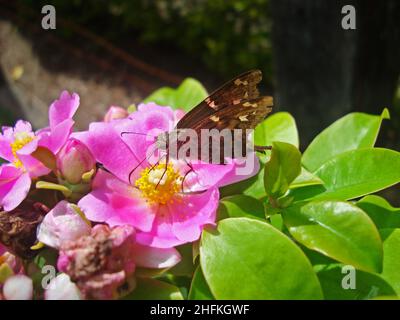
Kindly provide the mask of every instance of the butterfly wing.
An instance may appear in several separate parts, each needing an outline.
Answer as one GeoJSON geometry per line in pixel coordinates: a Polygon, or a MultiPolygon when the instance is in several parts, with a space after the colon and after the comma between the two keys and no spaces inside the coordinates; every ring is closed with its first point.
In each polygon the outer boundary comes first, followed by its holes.
{"type": "Polygon", "coordinates": [[[209,118],[208,117],[220,111],[233,105],[240,105],[240,102],[244,100],[252,100],[259,97],[259,92],[256,85],[262,80],[262,74],[260,70],[251,70],[240,75],[226,83],[201,102],[183,117],[178,123],[176,129],[193,128],[198,124],[199,119],[209,118]]]}
{"type": "MultiPolygon", "coordinates": [[[[198,157],[201,158],[203,148],[209,148],[208,155],[208,162],[222,164],[224,163],[224,155],[228,157],[233,157],[233,150],[231,150],[231,155],[223,153],[224,147],[224,140],[223,136],[219,136],[215,137],[220,141],[212,141],[213,138],[207,138],[202,135],[201,130],[206,129],[211,130],[215,129],[220,132],[225,129],[230,130],[231,139],[234,139],[234,129],[243,129],[241,137],[242,147],[243,152],[246,150],[247,136],[246,129],[253,129],[272,111],[273,99],[269,96],[263,96],[248,100],[242,100],[238,103],[230,105],[215,112],[205,117],[204,116],[199,120],[190,128],[196,131],[199,141],[198,157]],[[216,146],[221,150],[219,159],[212,159],[216,146]]],[[[245,157],[245,152],[241,155],[245,157]]]]}

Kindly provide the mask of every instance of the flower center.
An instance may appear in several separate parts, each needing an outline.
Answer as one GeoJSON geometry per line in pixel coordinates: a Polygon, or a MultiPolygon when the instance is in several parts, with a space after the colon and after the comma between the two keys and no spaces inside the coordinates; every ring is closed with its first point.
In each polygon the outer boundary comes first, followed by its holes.
{"type": "Polygon", "coordinates": [[[175,171],[172,165],[159,164],[152,169],[148,168],[144,169],[141,173],[141,177],[135,181],[135,185],[142,191],[142,196],[146,198],[148,202],[163,204],[171,203],[175,200],[173,198],[176,193],[178,193],[181,187],[182,178],[179,172],[175,171]]]}
{"type": "Polygon", "coordinates": [[[23,167],[23,165],[17,154],[17,152],[34,139],[29,133],[25,132],[16,132],[14,136],[14,141],[10,144],[13,156],[14,156],[14,162],[13,162],[16,167],[21,168],[23,167]]]}

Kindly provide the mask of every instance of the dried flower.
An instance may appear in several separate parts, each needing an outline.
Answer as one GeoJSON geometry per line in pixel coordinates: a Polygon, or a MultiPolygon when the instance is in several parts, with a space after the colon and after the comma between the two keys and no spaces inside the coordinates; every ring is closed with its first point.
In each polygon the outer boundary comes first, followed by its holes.
{"type": "Polygon", "coordinates": [[[36,251],[30,249],[36,241],[36,231],[37,227],[45,215],[49,210],[46,206],[38,202],[34,202],[27,199],[22,202],[17,208],[9,212],[4,211],[0,212],[0,242],[7,246],[11,252],[24,259],[30,259],[36,255],[36,251]]]}

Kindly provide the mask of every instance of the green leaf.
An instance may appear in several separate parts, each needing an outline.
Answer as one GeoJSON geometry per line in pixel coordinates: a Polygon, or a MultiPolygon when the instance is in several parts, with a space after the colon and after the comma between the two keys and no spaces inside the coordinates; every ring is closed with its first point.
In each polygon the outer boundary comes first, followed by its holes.
{"type": "Polygon", "coordinates": [[[317,195],[314,195],[314,199],[330,199],[347,200],[352,199],[381,190],[400,182],[400,153],[392,150],[380,148],[368,148],[355,150],[343,153],[331,159],[319,168],[314,174],[318,176],[324,183],[325,191],[317,195]]]}
{"type": "Polygon", "coordinates": [[[398,228],[396,229],[385,229],[381,230],[381,234],[384,244],[383,243],[384,249],[383,270],[382,275],[385,280],[390,283],[400,297],[400,229],[398,228]]]}
{"type": "Polygon", "coordinates": [[[302,206],[300,205],[286,208],[283,212],[283,216],[284,222],[290,233],[296,240],[310,249],[315,250],[321,253],[346,264],[352,265],[356,268],[369,272],[380,272],[382,267],[382,243],[377,229],[369,217],[359,208],[347,202],[335,201],[315,201],[302,206]]]}
{"type": "Polygon", "coordinates": [[[358,270],[353,271],[344,269],[342,264],[332,264],[325,267],[318,272],[317,275],[321,284],[325,299],[330,300],[354,300],[371,299],[382,296],[396,296],[396,292],[394,290],[383,278],[378,275],[358,270]],[[342,286],[342,281],[346,283],[348,278],[344,278],[351,276],[351,272],[355,272],[355,288],[347,288],[342,286]]]}
{"type": "Polygon", "coordinates": [[[390,205],[384,198],[374,195],[368,195],[357,202],[356,205],[369,215],[374,222],[378,229],[389,228],[400,228],[400,208],[395,208],[390,205]]]}
{"type": "Polygon", "coordinates": [[[189,243],[176,247],[181,256],[181,261],[175,266],[169,270],[169,272],[176,276],[185,276],[192,277],[195,270],[195,267],[193,261],[193,252],[192,243],[189,243]]]}
{"type": "Polygon", "coordinates": [[[214,299],[202,272],[200,266],[196,269],[196,270],[192,280],[191,287],[189,293],[189,300],[214,300],[214,299]]]}
{"type": "Polygon", "coordinates": [[[285,112],[279,112],[270,116],[257,126],[254,133],[255,145],[270,146],[274,141],[286,142],[299,147],[299,140],[298,133],[295,121],[293,117],[289,113],[285,112]]]}
{"type": "Polygon", "coordinates": [[[290,188],[291,189],[307,186],[314,185],[322,185],[323,183],[321,179],[320,179],[316,176],[308,171],[303,167],[302,166],[300,175],[297,176],[295,180],[291,183],[290,188]]]}
{"type": "Polygon", "coordinates": [[[208,229],[203,231],[200,248],[200,263],[205,278],[214,297],[218,299],[321,299],[322,295],[320,286],[309,262],[302,251],[286,236],[267,223],[262,222],[255,219],[241,218],[228,218],[219,222],[217,229],[208,229]]]}
{"type": "Polygon", "coordinates": [[[259,219],[265,221],[265,216],[263,203],[259,200],[255,198],[249,196],[243,195],[235,195],[220,199],[220,204],[218,208],[218,217],[226,218],[229,217],[245,217],[259,219]]]}
{"type": "Polygon", "coordinates": [[[154,92],[149,96],[142,101],[146,103],[149,102],[154,102],[160,105],[169,106],[175,109],[179,108],[188,111],[198,104],[208,96],[207,91],[200,82],[192,78],[186,78],[179,86],[177,89],[175,89],[168,87],[164,87],[159,89],[154,92]]]}
{"type": "Polygon", "coordinates": [[[300,173],[301,171],[301,152],[294,146],[284,142],[273,142],[270,161],[266,163],[264,173],[264,182],[266,194],[276,199],[285,194],[289,187],[289,186],[300,173]]]}
{"type": "Polygon", "coordinates": [[[351,113],[338,120],[323,131],[314,139],[303,154],[302,163],[309,171],[313,172],[334,156],[347,151],[363,148],[373,147],[374,145],[383,119],[389,119],[389,112],[385,108],[380,116],[372,115],[361,113],[351,113]]]}
{"type": "Polygon", "coordinates": [[[234,195],[242,194],[250,196],[259,199],[265,196],[264,179],[264,168],[266,160],[265,156],[259,155],[260,161],[260,171],[254,176],[248,179],[229,185],[220,188],[220,194],[221,198],[234,195]]]}
{"type": "Polygon", "coordinates": [[[183,296],[178,288],[168,283],[154,279],[148,278],[137,278],[137,282],[136,287],[132,292],[123,298],[123,300],[183,300],[183,296]]]}

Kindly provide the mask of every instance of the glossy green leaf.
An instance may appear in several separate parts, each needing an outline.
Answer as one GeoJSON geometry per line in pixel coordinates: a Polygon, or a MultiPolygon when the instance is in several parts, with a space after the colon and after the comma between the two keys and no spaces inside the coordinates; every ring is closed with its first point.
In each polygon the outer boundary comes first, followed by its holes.
{"type": "Polygon", "coordinates": [[[193,261],[193,252],[192,243],[189,243],[176,247],[181,256],[181,261],[176,265],[167,271],[169,272],[176,276],[185,276],[192,277],[195,270],[195,267],[193,261]]]}
{"type": "Polygon", "coordinates": [[[221,198],[224,197],[241,194],[247,195],[259,199],[265,196],[264,179],[264,168],[266,160],[266,157],[262,155],[259,155],[260,161],[260,171],[254,176],[248,179],[229,185],[220,188],[220,194],[221,198]]]}
{"type": "Polygon", "coordinates": [[[350,264],[359,269],[370,272],[380,272],[382,267],[382,243],[377,229],[369,217],[359,208],[347,202],[335,201],[315,201],[301,206],[299,205],[286,208],[283,213],[284,222],[292,236],[299,242],[311,249],[319,252],[346,264],[350,264]]]}
{"type": "Polygon", "coordinates": [[[254,140],[256,145],[271,146],[273,141],[277,141],[286,142],[296,146],[297,148],[299,145],[299,140],[297,128],[296,123],[294,119],[289,113],[285,112],[279,112],[273,114],[266,119],[256,127],[254,134],[254,140]]]}
{"type": "Polygon", "coordinates": [[[166,106],[170,106],[175,109],[179,108],[188,111],[190,110],[204,99],[206,98],[208,94],[206,90],[200,82],[192,78],[186,78],[179,86],[177,89],[166,87],[161,88],[152,93],[151,95],[144,99],[144,102],[154,102],[160,105],[166,106]]]}
{"type": "Polygon", "coordinates": [[[355,150],[343,153],[333,158],[320,167],[314,174],[318,176],[324,183],[326,191],[314,196],[314,199],[333,199],[348,200],[372,193],[386,188],[400,182],[400,153],[392,150],[380,148],[369,148],[355,150]]]}
{"type": "Polygon", "coordinates": [[[192,280],[191,287],[189,293],[189,300],[214,300],[214,299],[202,272],[200,267],[198,267],[195,272],[192,280]]]}
{"type": "Polygon", "coordinates": [[[380,116],[372,115],[361,113],[351,113],[338,120],[323,131],[314,139],[303,154],[302,163],[309,171],[313,172],[334,156],[350,150],[372,147],[374,146],[382,120],[389,118],[389,113],[386,108],[380,116]]]}
{"type": "Polygon", "coordinates": [[[291,189],[308,186],[313,185],[321,185],[323,184],[322,180],[315,175],[306,170],[303,166],[301,169],[300,175],[297,176],[295,180],[291,183],[290,188],[291,189]]]}
{"type": "Polygon", "coordinates": [[[384,251],[383,270],[382,274],[383,278],[387,280],[392,286],[400,297],[400,228],[394,229],[382,229],[381,234],[384,244],[384,251]]]}
{"type": "Polygon", "coordinates": [[[311,265],[301,250],[289,238],[269,224],[254,219],[242,218],[228,218],[219,222],[217,229],[208,229],[203,231],[200,248],[200,261],[204,276],[214,297],[218,299],[322,299],[321,289],[311,265]]]}
{"type": "Polygon", "coordinates": [[[276,199],[285,194],[289,187],[289,186],[300,173],[301,171],[301,152],[294,146],[284,142],[272,142],[272,150],[270,160],[266,163],[264,173],[264,182],[266,193],[271,197],[276,199]]]}
{"type": "Polygon", "coordinates": [[[369,215],[374,222],[378,229],[389,228],[400,228],[400,208],[395,208],[390,205],[384,198],[374,195],[368,195],[357,202],[356,205],[369,215]]]}
{"type": "Polygon", "coordinates": [[[340,264],[331,264],[333,265],[328,265],[321,269],[317,274],[322,287],[325,299],[330,300],[358,300],[371,299],[383,296],[396,296],[396,292],[394,290],[383,278],[378,275],[358,270],[351,271],[342,267],[344,266],[340,264]],[[349,280],[344,277],[351,276],[351,272],[354,272],[355,278],[354,280],[355,288],[346,288],[346,283],[349,280]],[[341,286],[344,281],[345,286],[341,286]]]}
{"type": "Polygon", "coordinates": [[[259,200],[255,198],[249,196],[243,195],[236,195],[227,197],[221,199],[218,209],[218,217],[224,218],[231,217],[243,217],[254,218],[259,219],[265,221],[265,216],[263,203],[259,200]]]}
{"type": "Polygon", "coordinates": [[[183,296],[178,288],[168,283],[159,280],[148,278],[137,278],[137,282],[136,287],[132,292],[123,298],[125,300],[183,300],[183,296]]]}

